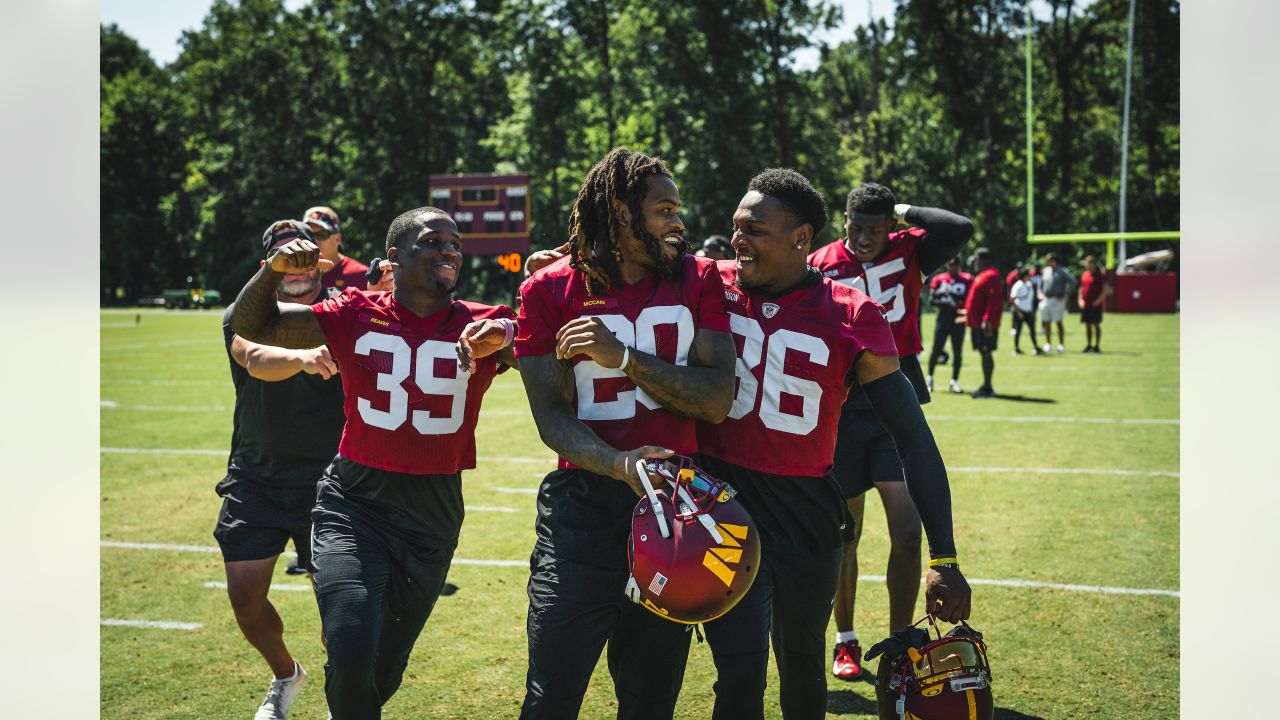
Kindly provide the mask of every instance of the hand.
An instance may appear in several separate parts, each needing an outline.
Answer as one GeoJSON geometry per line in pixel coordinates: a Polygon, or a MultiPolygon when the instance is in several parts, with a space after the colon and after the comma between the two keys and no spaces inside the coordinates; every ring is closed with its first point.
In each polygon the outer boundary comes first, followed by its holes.
{"type": "Polygon", "coordinates": [[[1084,300],[1083,299],[1079,299],[1077,305],[1078,303],[1078,308],[1081,310],[1086,309],[1086,304],[1084,300]]]}
{"type": "Polygon", "coordinates": [[[971,612],[971,589],[958,567],[929,568],[925,581],[926,599],[926,611],[939,619],[955,624],[969,617],[971,612]]]}
{"type": "Polygon", "coordinates": [[[955,319],[955,323],[961,325],[966,324],[967,318],[967,309],[962,307],[957,309],[955,319]]]}
{"type": "Polygon", "coordinates": [[[382,273],[378,281],[369,285],[367,290],[372,291],[394,292],[395,288],[395,280],[393,270],[399,265],[383,259],[378,266],[378,270],[382,273]]]}
{"type": "Polygon", "coordinates": [[[326,345],[321,347],[301,351],[302,371],[309,374],[316,374],[327,380],[340,372],[326,345]]]}
{"type": "MultiPolygon", "coordinates": [[[[647,494],[643,483],[637,473],[636,462],[643,459],[656,458],[669,458],[675,453],[671,450],[655,446],[643,446],[626,453],[619,453],[619,458],[616,463],[614,477],[628,484],[636,495],[643,497],[647,494]]],[[[665,488],[665,481],[650,476],[650,482],[657,491],[665,488]]]]}
{"type": "Polygon", "coordinates": [[[313,243],[302,238],[297,238],[274,250],[265,261],[272,271],[287,274],[298,274],[310,272],[318,268],[325,271],[334,267],[334,263],[321,257],[319,248],[313,243]]]}
{"type": "Polygon", "coordinates": [[[565,324],[557,333],[557,359],[567,360],[581,354],[586,355],[603,367],[613,369],[619,368],[622,363],[624,347],[599,318],[590,316],[576,318],[565,324]]]}
{"type": "Polygon", "coordinates": [[[981,328],[984,334],[988,336],[992,335],[994,332],[994,328],[989,320],[983,320],[981,324],[981,328]]]}
{"type": "Polygon", "coordinates": [[[462,332],[456,345],[459,371],[467,372],[471,371],[473,361],[493,354],[503,349],[506,345],[506,324],[496,318],[470,322],[462,332]]]}
{"type": "Polygon", "coordinates": [[[551,250],[543,250],[533,253],[526,258],[524,262],[524,277],[528,278],[534,273],[569,253],[569,244],[567,242],[551,250]]]}

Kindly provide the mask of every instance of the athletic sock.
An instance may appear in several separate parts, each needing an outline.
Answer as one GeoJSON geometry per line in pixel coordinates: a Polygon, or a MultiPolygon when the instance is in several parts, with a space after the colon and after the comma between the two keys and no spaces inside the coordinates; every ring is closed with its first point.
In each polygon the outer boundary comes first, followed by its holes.
{"type": "Polygon", "coordinates": [[[857,642],[857,635],[855,630],[851,630],[849,631],[838,631],[837,633],[836,640],[837,644],[842,644],[848,642],[857,642]]]}

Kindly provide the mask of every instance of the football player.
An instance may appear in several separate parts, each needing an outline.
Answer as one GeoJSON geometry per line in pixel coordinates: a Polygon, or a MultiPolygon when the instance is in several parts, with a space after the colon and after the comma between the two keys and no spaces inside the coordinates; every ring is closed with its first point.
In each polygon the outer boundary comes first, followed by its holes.
{"type": "Polygon", "coordinates": [[[844,504],[840,488],[829,473],[837,439],[839,410],[852,385],[859,388],[873,413],[895,442],[904,463],[907,490],[918,507],[933,559],[926,580],[926,610],[954,623],[970,615],[970,589],[955,559],[949,486],[943,462],[910,381],[901,371],[894,337],[880,307],[860,291],[833,282],[805,263],[810,244],[826,223],[827,209],[821,195],[803,176],[791,169],[767,169],[753,178],[733,217],[732,243],[738,259],[718,263],[725,282],[731,326],[739,352],[736,365],[737,391],[728,418],[721,424],[699,423],[700,465],[735,488],[761,534],[762,562],[755,582],[740,603],[723,616],[706,624],[707,637],[718,671],[714,718],[762,717],[770,636],[779,671],[781,711],[786,718],[823,718],[826,710],[825,629],[840,570],[844,504]]]}
{"type": "MultiPolygon", "coordinates": [[[[732,401],[734,352],[724,305],[724,289],[714,261],[686,253],[678,189],[662,159],[617,147],[587,172],[571,214],[568,253],[523,283],[515,349],[533,414],[542,440],[560,455],[559,467],[545,478],[538,492],[537,539],[532,553],[527,626],[529,662],[522,718],[575,718],[593,670],[606,643],[620,718],[671,718],[683,675],[688,638],[687,627],[659,619],[624,595],[628,575],[627,546],[632,511],[643,490],[635,461],[696,450],[695,420],[722,421],[732,401]]],[[[460,343],[459,359],[464,365],[484,351],[468,343],[460,343]]]]}
{"type": "MultiPolygon", "coordinates": [[[[342,386],[336,366],[326,346],[289,350],[253,343],[234,333],[231,326],[234,304],[223,314],[223,331],[235,393],[231,447],[226,474],[215,490],[224,500],[213,532],[224,560],[228,596],[242,634],[263,657],[275,675],[254,720],[284,720],[308,676],[289,651],[283,639],[284,623],[267,596],[277,559],[291,538],[297,552],[297,567],[305,574],[311,567],[310,514],[315,498],[316,484],[337,449],[344,420],[342,386]]],[[[306,306],[329,295],[321,286],[321,269],[310,272],[284,276],[275,293],[278,301],[306,306]]],[[[280,221],[268,228],[263,237],[264,256],[297,238],[311,239],[311,231],[300,221],[280,221]]]]}
{"type": "MultiPolygon", "coordinates": [[[[890,189],[875,183],[863,183],[849,192],[846,203],[845,236],[812,253],[807,261],[831,279],[863,291],[886,309],[903,375],[911,382],[922,405],[930,400],[917,355],[922,349],[918,311],[923,278],[959,252],[974,232],[970,220],[947,210],[899,204],[890,189]],[[893,231],[898,223],[910,225],[906,230],[893,231]]],[[[903,469],[889,433],[870,408],[864,393],[855,385],[842,409],[834,472],[847,499],[854,526],[853,540],[846,546],[834,608],[837,636],[832,672],[837,678],[853,679],[861,675],[861,651],[853,625],[858,570],[857,549],[862,529],[865,493],[873,487],[878,491],[887,517],[891,545],[886,576],[890,608],[890,631],[902,629],[911,623],[919,588],[920,560],[920,518],[903,483],[903,469]]]]}
{"type": "Polygon", "coordinates": [[[931,278],[929,284],[931,302],[937,310],[937,315],[926,384],[928,390],[933,391],[933,374],[938,363],[946,354],[944,348],[949,338],[951,347],[952,378],[950,384],[950,390],[953,394],[962,392],[958,382],[962,361],[962,355],[965,326],[962,315],[958,311],[963,307],[973,276],[961,270],[960,258],[956,257],[948,261],[946,270],[931,278]]]}
{"type": "Polygon", "coordinates": [[[344,378],[346,422],[336,456],[321,477],[311,518],[316,593],[328,647],[325,686],[329,710],[336,720],[376,718],[399,686],[412,649],[444,585],[463,517],[460,471],[475,468],[475,427],[482,397],[502,364],[516,363],[509,347],[460,371],[453,359],[460,332],[473,320],[491,318],[511,323],[512,310],[452,299],[462,262],[462,240],[454,220],[439,208],[421,207],[398,216],[391,224],[386,237],[387,261],[394,265],[395,291],[386,293],[347,289],[338,297],[310,306],[276,304],[275,291],[287,274],[312,271],[321,261],[316,244],[299,238],[273,251],[264,267],[248,282],[236,301],[232,321],[236,334],[258,343],[297,348],[327,344],[344,378]]]}

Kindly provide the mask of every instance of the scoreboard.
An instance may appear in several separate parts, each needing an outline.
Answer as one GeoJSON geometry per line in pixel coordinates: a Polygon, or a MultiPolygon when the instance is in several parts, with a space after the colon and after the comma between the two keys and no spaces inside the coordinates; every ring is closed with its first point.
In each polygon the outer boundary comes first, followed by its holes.
{"type": "Polygon", "coordinates": [[[431,175],[429,179],[430,204],[447,212],[453,217],[464,240],[464,253],[470,255],[496,255],[500,265],[509,272],[520,272],[522,259],[529,251],[529,175],[465,174],[461,175],[431,175]]]}

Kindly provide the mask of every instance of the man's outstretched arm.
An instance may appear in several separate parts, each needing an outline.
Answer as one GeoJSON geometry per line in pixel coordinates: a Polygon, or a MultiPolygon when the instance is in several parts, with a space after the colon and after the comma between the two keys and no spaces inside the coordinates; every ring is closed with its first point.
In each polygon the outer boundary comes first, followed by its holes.
{"type": "Polygon", "coordinates": [[[927,233],[918,246],[917,255],[921,270],[927,274],[932,273],[961,251],[974,232],[973,224],[968,218],[944,209],[928,207],[910,206],[903,214],[903,220],[908,224],[923,228],[927,233]]]}
{"type": "Polygon", "coordinates": [[[958,565],[953,534],[950,491],[946,470],[935,440],[928,426],[913,387],[899,368],[898,358],[864,351],[854,366],[855,376],[877,417],[893,438],[903,468],[908,491],[919,513],[928,541],[930,556],[942,565],[931,566],[926,579],[926,610],[947,622],[957,622],[968,617],[971,610],[971,591],[958,565]]]}
{"type": "Polygon", "coordinates": [[[321,260],[318,247],[304,239],[296,239],[276,249],[241,291],[235,302],[231,320],[233,331],[241,337],[260,344],[297,349],[313,348],[325,344],[324,334],[310,306],[295,304],[281,304],[276,299],[277,289],[286,274],[313,272],[321,260]]]}

